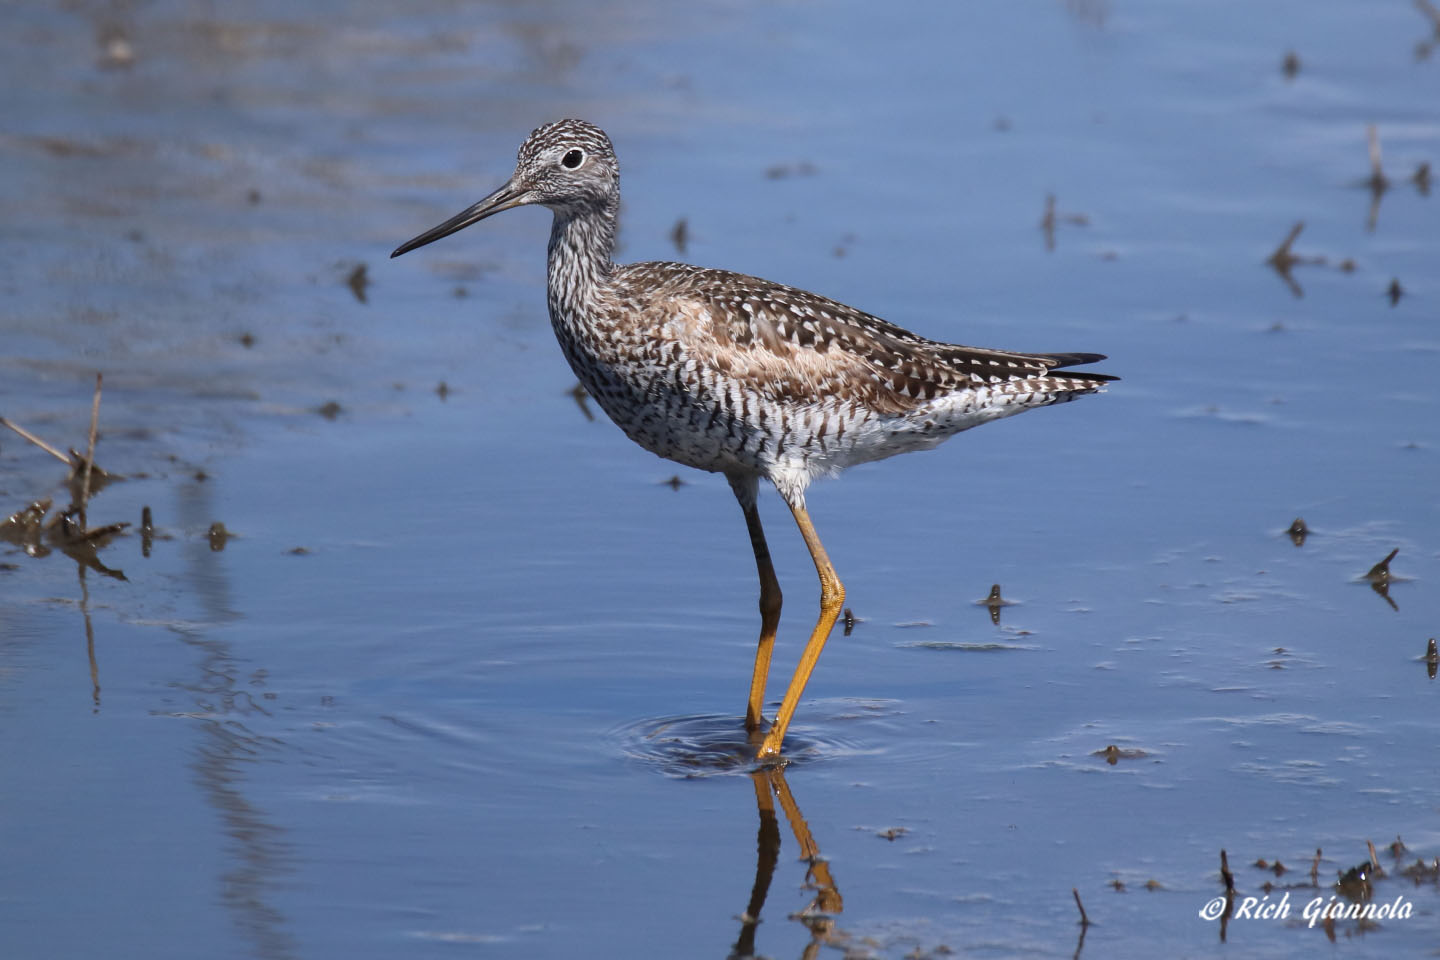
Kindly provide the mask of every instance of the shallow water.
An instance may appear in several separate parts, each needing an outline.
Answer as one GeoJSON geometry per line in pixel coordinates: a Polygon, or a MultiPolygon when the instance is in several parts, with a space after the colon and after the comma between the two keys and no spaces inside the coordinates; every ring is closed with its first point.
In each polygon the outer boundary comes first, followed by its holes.
{"type": "MultiPolygon", "coordinates": [[[[1378,846],[1377,901],[1409,900],[1412,917],[1332,928],[1344,956],[1414,956],[1436,940],[1437,883],[1399,868],[1438,855],[1435,682],[1421,656],[1440,619],[1435,205],[1410,176],[1440,158],[1432,27],[1409,3],[1076,3],[936,5],[901,16],[865,5],[585,5],[333,4],[12,6],[3,41],[0,412],[60,446],[84,447],[94,372],[105,373],[98,463],[125,476],[91,502],[91,523],[156,519],[148,554],[135,526],[98,552],[100,568],[0,545],[0,938],[15,957],[633,956],[800,955],[812,942],[855,955],[1074,956],[1081,930],[1071,888],[1085,901],[1084,956],[1313,956],[1326,933],[1299,914],[1378,846]],[[811,511],[862,622],[833,636],[799,711],[784,775],[751,775],[739,727],[756,629],[754,567],[725,482],[654,459],[579,405],[543,310],[544,212],[515,211],[392,264],[387,252],[500,184],[526,131],[565,114],[606,126],[625,166],[624,259],[679,258],[670,232],[685,217],[686,258],[822,291],[936,338],[1016,349],[1105,351],[1110,393],[963,435],[931,453],[864,466],[812,489],[811,511]],[[1221,885],[1224,848],[1242,898],[1293,883],[1289,922],[1198,918],[1221,885]],[[1370,225],[1366,123],[1376,123],[1390,184],[1370,225]],[[1287,281],[1263,263],[1299,220],[1298,264],[1287,281]],[[1360,577],[1397,546],[1388,601],[1360,577]],[[980,601],[997,581],[1009,601],[996,625],[980,601]],[[1313,531],[1299,547],[1284,532],[1298,514],[1313,531]],[[1054,194],[1053,250],[1039,224],[1054,194]]],[[[776,497],[761,503],[787,601],[770,693],[778,696],[816,609],[813,568],[776,497]]],[[[64,466],[6,431],[0,440],[0,515],[63,492],[64,466]]]]}

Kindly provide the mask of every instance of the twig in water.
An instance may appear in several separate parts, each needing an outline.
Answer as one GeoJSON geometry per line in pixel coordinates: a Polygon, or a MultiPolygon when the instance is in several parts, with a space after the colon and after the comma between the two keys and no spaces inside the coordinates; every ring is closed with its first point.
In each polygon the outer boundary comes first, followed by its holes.
{"type": "Polygon", "coordinates": [[[79,505],[83,518],[83,512],[88,501],[98,428],[98,420],[101,397],[103,374],[97,372],[95,390],[92,405],[92,414],[89,431],[87,452],[82,481],[79,505]]]}
{"type": "Polygon", "coordinates": [[[1090,223],[1088,215],[1081,213],[1074,213],[1056,214],[1056,197],[1052,194],[1047,194],[1044,214],[1040,223],[1040,227],[1045,237],[1046,251],[1053,251],[1055,247],[1055,229],[1058,223],[1066,223],[1081,226],[1086,226],[1090,223]]]}
{"type": "Polygon", "coordinates": [[[1081,923],[1082,927],[1088,927],[1090,923],[1084,907],[1078,892],[1078,888],[1072,887],[1072,894],[1079,910],[1081,918],[1081,923]]]}
{"type": "Polygon", "coordinates": [[[1286,271],[1301,259],[1290,251],[1294,242],[1303,230],[1305,225],[1304,221],[1297,221],[1292,227],[1288,235],[1272,253],[1266,262],[1278,270],[1286,271]]]}
{"type": "Polygon", "coordinates": [[[1220,850],[1221,874],[1225,884],[1227,894],[1233,893],[1235,888],[1233,875],[1229,869],[1226,849],[1220,850]]]}
{"type": "Polygon", "coordinates": [[[1306,226],[1304,221],[1297,221],[1292,227],[1285,239],[1278,245],[1265,262],[1280,276],[1295,297],[1303,297],[1303,290],[1291,275],[1292,267],[1305,264],[1324,265],[1328,261],[1323,255],[1311,256],[1301,256],[1292,252],[1292,245],[1306,226]]]}
{"type": "Polygon", "coordinates": [[[1367,124],[1367,138],[1369,159],[1371,170],[1371,175],[1367,182],[1371,189],[1378,192],[1383,191],[1389,187],[1389,182],[1383,171],[1381,151],[1376,125],[1372,124],[1367,124]]]}
{"type": "Polygon", "coordinates": [[[1367,217],[1367,230],[1372,233],[1376,227],[1381,198],[1391,185],[1383,171],[1380,145],[1375,124],[1367,124],[1367,138],[1371,176],[1364,182],[1371,193],[1371,202],[1367,217]]]}
{"type": "Polygon", "coordinates": [[[7,427],[28,441],[70,466],[74,465],[70,457],[14,422],[0,416],[0,425],[7,427]]]}

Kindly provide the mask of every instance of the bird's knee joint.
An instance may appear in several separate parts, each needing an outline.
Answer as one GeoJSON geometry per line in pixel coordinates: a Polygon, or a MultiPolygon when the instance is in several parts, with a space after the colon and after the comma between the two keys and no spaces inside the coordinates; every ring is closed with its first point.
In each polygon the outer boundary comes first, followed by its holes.
{"type": "Polygon", "coordinates": [[[846,594],[843,584],[837,579],[833,581],[822,581],[821,605],[826,607],[837,606],[843,604],[846,594]]]}

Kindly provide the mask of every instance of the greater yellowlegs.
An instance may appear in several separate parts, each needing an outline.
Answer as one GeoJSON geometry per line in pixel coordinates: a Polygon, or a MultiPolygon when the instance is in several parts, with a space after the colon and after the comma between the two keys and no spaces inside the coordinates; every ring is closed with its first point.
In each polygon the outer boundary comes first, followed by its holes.
{"type": "Polygon", "coordinates": [[[1105,359],[1094,353],[1016,353],[935,342],[838,302],[802,290],[740,274],[671,262],[612,263],[620,198],[618,162],[608,135],[591,123],[564,120],[536,128],[520,147],[515,172],[505,185],[455,216],[395,249],[392,258],[432,242],[501,211],[526,204],[542,204],[554,213],[548,249],[548,305],[554,332],[575,374],[604,411],[633,441],[663,458],[726,476],[744,514],[759,573],[761,628],[746,713],[746,728],[759,737],[766,684],[782,600],[756,504],[759,479],[769,479],[790,508],[817,569],[821,590],[820,614],[778,711],[757,750],[761,760],[776,757],[803,690],[844,603],[844,588],[807,513],[804,492],[813,479],[860,463],[935,446],[956,432],[1017,413],[1095,392],[1114,376],[1058,369],[1105,359]]]}

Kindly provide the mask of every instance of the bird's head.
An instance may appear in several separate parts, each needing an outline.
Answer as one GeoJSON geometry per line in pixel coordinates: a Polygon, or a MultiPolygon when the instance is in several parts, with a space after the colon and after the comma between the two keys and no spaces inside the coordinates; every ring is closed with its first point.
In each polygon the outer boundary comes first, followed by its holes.
{"type": "Polygon", "coordinates": [[[392,258],[435,241],[499,212],[521,205],[539,204],[558,212],[578,213],[614,203],[618,197],[619,181],[618,163],[610,140],[603,130],[584,121],[568,119],[541,126],[529,135],[518,151],[516,168],[509,181],[491,194],[450,219],[403,244],[391,254],[392,258]]]}

